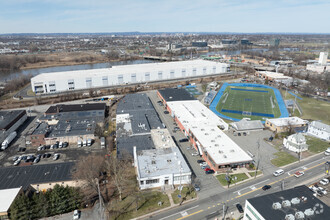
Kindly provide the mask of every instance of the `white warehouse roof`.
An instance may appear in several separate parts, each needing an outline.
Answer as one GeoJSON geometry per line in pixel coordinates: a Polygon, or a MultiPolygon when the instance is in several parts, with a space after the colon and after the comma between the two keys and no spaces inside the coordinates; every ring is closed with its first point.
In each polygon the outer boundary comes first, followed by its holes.
{"type": "Polygon", "coordinates": [[[212,158],[216,164],[221,165],[232,164],[236,164],[244,162],[252,161],[252,158],[246,153],[232,140],[219,128],[225,128],[222,130],[228,130],[228,124],[226,123],[209,109],[197,100],[192,101],[183,101],[167,102],[168,106],[187,131],[191,131],[196,139],[203,146],[201,150],[206,151],[212,158]]]}
{"type": "Polygon", "coordinates": [[[0,213],[6,213],[10,207],[12,203],[13,202],[20,191],[21,190],[21,186],[20,188],[16,188],[6,189],[0,190],[0,213]]]}
{"type": "Polygon", "coordinates": [[[189,101],[185,101],[167,102],[167,104],[171,110],[172,112],[178,119],[186,129],[190,128],[193,124],[198,123],[204,123],[206,127],[207,126],[213,125],[214,126],[220,126],[225,129],[223,130],[228,130],[228,124],[221,119],[221,118],[216,115],[199,101],[197,100],[193,100],[189,101]]]}
{"type": "Polygon", "coordinates": [[[127,65],[123,65],[113,66],[109,68],[82,70],[68,71],[60,72],[42,73],[32,78],[33,81],[45,81],[52,80],[53,77],[56,77],[56,79],[72,79],[74,76],[81,77],[83,73],[83,77],[91,77],[107,75],[120,74],[129,74],[141,72],[148,72],[163,71],[175,69],[183,69],[205,66],[209,67],[210,66],[228,66],[229,68],[229,64],[219,63],[211,61],[201,60],[191,60],[187,61],[166,62],[156,63],[137,64],[127,65]]]}

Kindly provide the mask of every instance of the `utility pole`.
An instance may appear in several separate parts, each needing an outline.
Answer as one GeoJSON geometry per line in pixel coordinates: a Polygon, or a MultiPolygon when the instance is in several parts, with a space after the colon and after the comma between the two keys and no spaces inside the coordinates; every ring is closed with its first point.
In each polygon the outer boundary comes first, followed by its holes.
{"type": "Polygon", "coordinates": [[[255,172],[254,178],[256,178],[258,169],[259,167],[260,158],[259,157],[260,143],[260,137],[257,142],[257,164],[255,172]]]}

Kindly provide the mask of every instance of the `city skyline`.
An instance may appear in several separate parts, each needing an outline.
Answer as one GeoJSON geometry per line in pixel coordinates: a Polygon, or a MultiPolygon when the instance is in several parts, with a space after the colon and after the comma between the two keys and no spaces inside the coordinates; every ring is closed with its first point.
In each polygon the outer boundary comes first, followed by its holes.
{"type": "Polygon", "coordinates": [[[83,0],[79,1],[49,0],[42,1],[32,0],[15,0],[11,1],[1,1],[2,9],[0,16],[1,29],[0,34],[15,33],[88,33],[111,32],[208,32],[259,33],[329,33],[330,24],[325,21],[330,20],[329,10],[330,2],[322,0],[314,1],[299,1],[293,0],[287,1],[255,0],[247,2],[239,0],[229,2],[212,0],[207,2],[183,0],[179,2],[172,0],[155,2],[148,0],[139,1],[125,0],[120,2],[100,0],[93,1],[83,0]]]}

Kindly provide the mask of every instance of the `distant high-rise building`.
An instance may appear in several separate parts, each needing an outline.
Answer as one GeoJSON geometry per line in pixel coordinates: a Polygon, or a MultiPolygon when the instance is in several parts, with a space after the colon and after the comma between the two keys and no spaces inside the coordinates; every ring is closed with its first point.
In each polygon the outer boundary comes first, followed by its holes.
{"type": "Polygon", "coordinates": [[[327,63],[328,52],[320,52],[319,59],[318,63],[321,65],[326,65],[327,63]]]}
{"type": "Polygon", "coordinates": [[[277,39],[274,38],[269,41],[269,45],[272,47],[278,47],[280,43],[280,39],[275,38],[277,39]]]}

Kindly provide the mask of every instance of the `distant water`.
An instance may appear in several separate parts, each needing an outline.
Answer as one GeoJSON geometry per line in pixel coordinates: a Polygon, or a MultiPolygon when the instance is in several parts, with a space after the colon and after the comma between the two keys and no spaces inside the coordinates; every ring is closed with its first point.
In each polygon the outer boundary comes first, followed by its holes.
{"type": "Polygon", "coordinates": [[[42,73],[59,72],[66,71],[81,70],[94,69],[109,68],[110,66],[125,65],[139,64],[148,63],[153,63],[158,61],[146,60],[130,60],[128,61],[120,61],[108,63],[87,64],[77,65],[59,66],[43,68],[31,69],[25,70],[21,70],[10,72],[0,72],[0,81],[5,81],[18,77],[22,75],[28,75],[30,74],[34,76],[42,73]]]}

